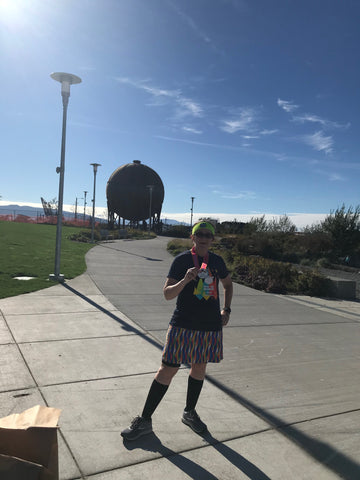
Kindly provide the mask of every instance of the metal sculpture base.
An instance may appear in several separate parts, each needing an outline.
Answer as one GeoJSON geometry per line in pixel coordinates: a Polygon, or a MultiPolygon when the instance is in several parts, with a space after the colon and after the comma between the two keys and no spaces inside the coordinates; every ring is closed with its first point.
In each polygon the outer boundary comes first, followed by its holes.
{"type": "Polygon", "coordinates": [[[49,277],[49,279],[53,281],[57,281],[63,283],[64,283],[65,279],[64,275],[62,274],[57,274],[59,275],[54,274],[50,274],[49,277]]]}

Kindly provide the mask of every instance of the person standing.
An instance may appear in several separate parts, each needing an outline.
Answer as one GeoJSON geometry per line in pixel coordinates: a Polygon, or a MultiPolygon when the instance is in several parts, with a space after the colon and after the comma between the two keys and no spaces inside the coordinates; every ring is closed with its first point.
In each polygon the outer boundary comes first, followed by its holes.
{"type": "Polygon", "coordinates": [[[231,311],[231,303],[233,292],[232,281],[222,257],[209,251],[216,231],[210,222],[200,222],[193,226],[191,237],[193,244],[192,249],[177,255],[171,266],[163,290],[166,300],[177,298],[176,306],[170,322],[162,355],[162,362],[151,385],[141,416],[135,417],[130,426],[120,433],[125,440],[135,440],[141,436],[152,432],[152,416],[165,394],[172,380],[182,364],[190,364],[185,408],[181,418],[182,422],[198,433],[203,433],[208,429],[195,410],[202,388],[208,362],[219,363],[223,358],[223,343],[222,328],[228,324],[231,311]],[[224,288],[224,306],[220,310],[219,289],[219,280],[224,288]]]}

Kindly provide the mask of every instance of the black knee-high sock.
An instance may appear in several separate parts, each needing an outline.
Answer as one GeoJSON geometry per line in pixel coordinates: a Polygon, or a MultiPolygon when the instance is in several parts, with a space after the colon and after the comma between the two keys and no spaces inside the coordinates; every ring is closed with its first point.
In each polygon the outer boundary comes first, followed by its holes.
{"type": "Polygon", "coordinates": [[[169,386],[168,385],[164,385],[154,380],[151,386],[143,409],[142,416],[144,418],[150,419],[152,415],[164,396],[169,386]]]}
{"type": "Polygon", "coordinates": [[[186,403],[185,411],[189,411],[195,409],[198,399],[200,395],[201,391],[204,381],[195,379],[189,375],[188,380],[187,400],[186,403]]]}

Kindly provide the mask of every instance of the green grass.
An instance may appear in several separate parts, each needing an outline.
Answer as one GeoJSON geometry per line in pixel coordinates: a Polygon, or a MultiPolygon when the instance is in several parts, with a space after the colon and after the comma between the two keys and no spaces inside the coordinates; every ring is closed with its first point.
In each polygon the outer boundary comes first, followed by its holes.
{"type": "MultiPolygon", "coordinates": [[[[0,221],[0,298],[4,298],[35,291],[52,286],[57,283],[49,280],[49,274],[54,273],[55,255],[56,225],[32,224],[0,221]],[[15,276],[27,276],[36,278],[27,281],[15,280],[15,276]]],[[[79,231],[77,227],[62,226],[62,238],[60,272],[65,275],[65,279],[71,279],[83,273],[86,269],[85,254],[93,245],[69,240],[68,236],[79,231]]]]}

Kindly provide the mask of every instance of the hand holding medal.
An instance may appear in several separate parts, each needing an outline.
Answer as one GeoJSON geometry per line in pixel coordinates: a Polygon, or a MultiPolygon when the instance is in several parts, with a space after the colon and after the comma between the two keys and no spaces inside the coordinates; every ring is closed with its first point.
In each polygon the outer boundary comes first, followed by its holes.
{"type": "Polygon", "coordinates": [[[194,280],[195,280],[198,275],[199,269],[195,267],[189,268],[186,272],[184,279],[186,283],[188,283],[194,280]]]}

